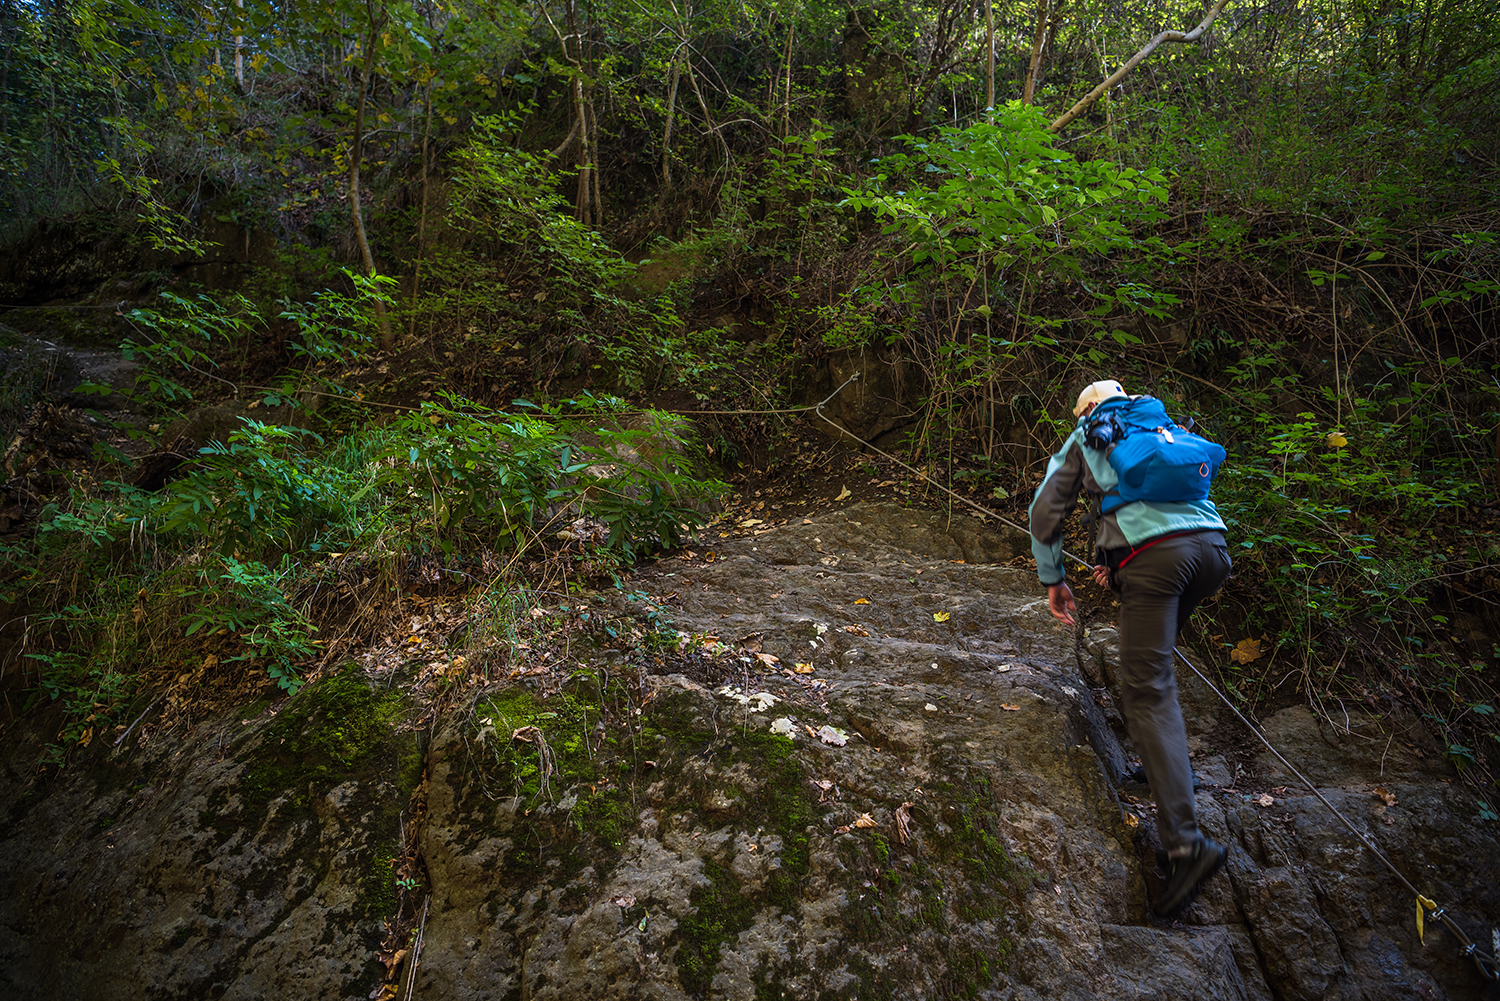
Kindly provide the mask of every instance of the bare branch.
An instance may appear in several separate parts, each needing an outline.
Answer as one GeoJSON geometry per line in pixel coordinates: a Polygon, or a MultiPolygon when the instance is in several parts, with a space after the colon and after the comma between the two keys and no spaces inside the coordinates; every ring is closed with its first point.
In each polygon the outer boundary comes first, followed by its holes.
{"type": "Polygon", "coordinates": [[[1088,109],[1101,96],[1114,86],[1160,45],[1167,42],[1186,43],[1197,41],[1212,23],[1229,0],[1217,0],[1200,24],[1190,32],[1166,31],[1160,33],[1127,62],[1059,118],[1048,126],[1048,132],[1059,132],[1088,109]]]}

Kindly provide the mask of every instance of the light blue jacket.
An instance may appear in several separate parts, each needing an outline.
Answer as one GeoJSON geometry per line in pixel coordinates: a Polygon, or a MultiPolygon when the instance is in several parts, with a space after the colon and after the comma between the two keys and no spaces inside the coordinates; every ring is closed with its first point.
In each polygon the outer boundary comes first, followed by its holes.
{"type": "MultiPolygon", "coordinates": [[[[1107,460],[1110,449],[1100,451],[1084,445],[1085,429],[1091,415],[1080,416],[1074,429],[1051,460],[1030,507],[1030,527],[1039,580],[1050,587],[1066,579],[1061,536],[1064,521],[1077,504],[1081,488],[1096,500],[1118,486],[1118,476],[1107,460]]],[[[1086,555],[1102,562],[1097,551],[1126,548],[1133,549],[1152,538],[1172,533],[1212,529],[1225,530],[1225,525],[1212,501],[1206,500],[1166,503],[1136,501],[1098,518],[1094,552],[1086,555]]]]}

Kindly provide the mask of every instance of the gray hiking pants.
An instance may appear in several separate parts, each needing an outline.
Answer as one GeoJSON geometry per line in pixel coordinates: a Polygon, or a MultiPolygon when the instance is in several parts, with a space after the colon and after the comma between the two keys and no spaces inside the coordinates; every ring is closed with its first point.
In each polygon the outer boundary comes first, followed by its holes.
{"type": "Polygon", "coordinates": [[[1224,532],[1205,531],[1163,539],[1139,552],[1114,574],[1120,597],[1121,709],[1158,807],[1158,829],[1161,842],[1169,852],[1190,848],[1199,836],[1184,721],[1178,701],[1172,654],[1177,635],[1196,606],[1219,590],[1232,569],[1224,532]]]}

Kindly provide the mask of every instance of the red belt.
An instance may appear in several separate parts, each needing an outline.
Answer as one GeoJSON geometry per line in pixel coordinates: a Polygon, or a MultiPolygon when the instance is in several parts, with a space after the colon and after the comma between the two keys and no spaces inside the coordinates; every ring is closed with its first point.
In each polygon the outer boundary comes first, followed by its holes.
{"type": "Polygon", "coordinates": [[[1124,568],[1127,563],[1137,555],[1165,540],[1192,534],[1197,534],[1198,530],[1188,530],[1180,532],[1171,533],[1157,537],[1132,550],[1116,567],[1116,571],[1124,568]]]}

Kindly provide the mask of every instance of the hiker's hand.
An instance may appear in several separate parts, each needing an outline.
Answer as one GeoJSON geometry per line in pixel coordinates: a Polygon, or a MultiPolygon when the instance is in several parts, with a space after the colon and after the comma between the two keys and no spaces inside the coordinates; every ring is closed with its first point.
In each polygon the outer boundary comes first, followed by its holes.
{"type": "Polygon", "coordinates": [[[1093,569],[1093,578],[1100,587],[1108,589],[1110,587],[1109,570],[1107,566],[1101,565],[1096,565],[1093,569]]]}
{"type": "Polygon", "coordinates": [[[1049,610],[1054,618],[1068,625],[1075,625],[1073,614],[1076,610],[1076,605],[1070,588],[1065,582],[1048,586],[1048,596],[1049,610]]]}

